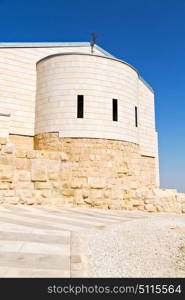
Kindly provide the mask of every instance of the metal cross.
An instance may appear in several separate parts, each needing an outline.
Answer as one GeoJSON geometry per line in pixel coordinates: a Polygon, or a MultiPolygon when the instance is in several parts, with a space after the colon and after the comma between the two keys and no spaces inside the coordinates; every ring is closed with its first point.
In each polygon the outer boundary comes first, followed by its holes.
{"type": "Polygon", "coordinates": [[[96,43],[97,36],[96,32],[93,32],[92,35],[92,41],[90,42],[91,48],[91,53],[95,52],[93,50],[94,46],[96,43]]]}

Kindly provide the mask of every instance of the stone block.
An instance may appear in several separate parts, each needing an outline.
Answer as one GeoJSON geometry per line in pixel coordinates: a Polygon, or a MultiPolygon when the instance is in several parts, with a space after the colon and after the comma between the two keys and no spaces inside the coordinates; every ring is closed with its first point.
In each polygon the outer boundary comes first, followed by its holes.
{"type": "Polygon", "coordinates": [[[156,211],[159,212],[163,212],[164,211],[163,207],[159,206],[161,205],[156,205],[156,211]]]}
{"type": "MultiPolygon", "coordinates": [[[[73,206],[74,202],[74,195],[68,196],[70,195],[63,195],[62,197],[58,198],[60,206],[61,205],[67,204],[65,205],[67,206],[69,205],[73,206]]],[[[74,193],[74,191],[71,192],[74,193]]]]}
{"type": "Polygon", "coordinates": [[[57,180],[59,177],[60,168],[61,164],[60,161],[51,160],[53,161],[48,160],[47,164],[48,178],[50,180],[57,180]]]}
{"type": "Polygon", "coordinates": [[[41,190],[44,189],[51,189],[52,188],[52,184],[49,182],[36,182],[35,185],[35,189],[41,190]]]}
{"type": "Polygon", "coordinates": [[[15,154],[16,157],[19,158],[26,158],[26,156],[27,152],[22,150],[17,150],[15,154]]]}
{"type": "Polygon", "coordinates": [[[63,189],[61,192],[63,196],[69,197],[73,197],[74,195],[74,190],[72,189],[63,189]]]}
{"type": "Polygon", "coordinates": [[[132,200],[132,203],[134,207],[136,206],[140,206],[141,202],[138,200],[132,200]]]}
{"type": "Polygon", "coordinates": [[[36,159],[32,159],[31,162],[31,180],[34,181],[47,181],[48,176],[47,175],[47,162],[46,160],[36,159]]]}
{"type": "Polygon", "coordinates": [[[62,152],[61,151],[60,156],[61,161],[68,161],[69,160],[69,156],[64,152],[62,152]]]}
{"type": "Polygon", "coordinates": [[[134,207],[136,206],[133,207],[136,208],[141,211],[142,211],[146,210],[144,209],[144,205],[140,205],[138,206],[134,207]]]}
{"type": "Polygon", "coordinates": [[[96,156],[92,154],[93,155],[89,155],[89,158],[91,161],[96,160],[96,156]]]}
{"type": "Polygon", "coordinates": [[[93,207],[97,207],[103,209],[107,209],[108,208],[108,204],[106,203],[105,202],[102,198],[100,199],[95,199],[94,202],[93,207]]]}
{"type": "Polygon", "coordinates": [[[155,212],[156,210],[156,209],[153,204],[148,204],[144,206],[144,209],[149,212],[155,212]]]}
{"type": "Polygon", "coordinates": [[[74,188],[81,188],[85,185],[87,184],[87,179],[85,178],[73,178],[72,180],[71,187],[74,188]]]}
{"type": "Polygon", "coordinates": [[[110,190],[105,190],[103,194],[104,196],[104,198],[109,199],[107,198],[112,198],[112,191],[110,190]]]}
{"type": "Polygon", "coordinates": [[[128,172],[128,168],[124,167],[120,168],[118,168],[117,173],[119,175],[126,175],[128,172]]]}
{"type": "Polygon", "coordinates": [[[75,190],[74,193],[74,201],[76,204],[80,204],[84,202],[82,190],[75,190]]]}
{"type": "Polygon", "coordinates": [[[112,199],[122,200],[123,198],[123,190],[115,189],[112,191],[112,199]]]}
{"type": "Polygon", "coordinates": [[[88,183],[90,187],[90,188],[95,189],[101,189],[105,188],[106,182],[105,184],[105,180],[104,178],[96,177],[88,177],[88,183]]]}
{"type": "Polygon", "coordinates": [[[2,152],[2,154],[13,154],[15,151],[15,145],[11,143],[7,143],[4,147],[3,145],[2,152]]]}
{"type": "Polygon", "coordinates": [[[32,159],[36,158],[36,153],[38,153],[34,150],[30,151],[28,151],[26,152],[26,156],[28,159],[32,159]]]}
{"type": "Polygon", "coordinates": [[[114,200],[116,201],[112,201],[110,205],[109,203],[109,208],[112,209],[121,209],[124,204],[123,205],[123,201],[119,200],[114,200]]]}
{"type": "Polygon", "coordinates": [[[171,207],[167,205],[166,205],[163,207],[163,211],[167,213],[175,213],[176,211],[175,207],[171,207]]]}
{"type": "Polygon", "coordinates": [[[0,165],[0,181],[5,182],[12,182],[13,180],[14,172],[14,168],[15,170],[14,166],[6,165],[0,165]]]}
{"type": "Polygon", "coordinates": [[[94,199],[90,198],[86,198],[85,200],[84,198],[84,204],[85,202],[88,206],[89,205],[93,206],[94,202],[94,199]]]}
{"type": "Polygon", "coordinates": [[[30,189],[31,190],[25,189],[16,189],[15,191],[17,198],[18,196],[22,204],[23,203],[24,203],[26,198],[34,198],[36,194],[36,193],[35,191],[30,189]]]}
{"type": "Polygon", "coordinates": [[[52,182],[53,188],[55,189],[59,189],[60,185],[59,182],[52,182]]]}
{"type": "Polygon", "coordinates": [[[48,152],[49,154],[49,159],[54,160],[60,160],[61,158],[61,153],[59,152],[48,152]]]}
{"type": "Polygon", "coordinates": [[[15,160],[15,164],[14,162],[16,169],[26,169],[28,165],[27,160],[23,158],[16,158],[15,160]]]}
{"type": "Polygon", "coordinates": [[[73,154],[70,159],[71,161],[78,162],[80,161],[80,156],[75,154],[76,155],[73,154]]]}
{"type": "Polygon", "coordinates": [[[2,182],[4,183],[0,183],[0,190],[8,190],[10,186],[10,184],[6,182],[2,182]]]}
{"type": "Polygon", "coordinates": [[[18,180],[21,181],[30,181],[31,175],[30,177],[30,172],[28,171],[22,170],[18,172],[17,177],[18,175],[18,180]]]}
{"type": "Polygon", "coordinates": [[[89,196],[89,191],[87,190],[83,190],[83,191],[82,195],[84,199],[87,199],[89,196]]]}
{"type": "Polygon", "coordinates": [[[51,196],[51,190],[42,190],[40,194],[41,197],[46,198],[50,198],[51,196]]]}
{"type": "Polygon", "coordinates": [[[154,197],[152,198],[148,198],[144,200],[144,203],[147,204],[151,204],[155,202],[155,198],[154,197]]]}
{"type": "Polygon", "coordinates": [[[25,204],[30,205],[34,205],[36,202],[37,201],[33,198],[26,198],[24,199],[25,203],[25,204]]]}
{"type": "Polygon", "coordinates": [[[132,189],[137,189],[139,186],[139,181],[137,180],[133,180],[131,179],[129,183],[129,188],[132,189]]]}
{"type": "Polygon", "coordinates": [[[15,191],[13,190],[4,190],[3,192],[3,196],[8,197],[14,197],[15,195],[15,191]]]}
{"type": "Polygon", "coordinates": [[[90,198],[93,199],[103,199],[102,192],[103,191],[96,189],[98,190],[93,189],[95,190],[91,190],[90,193],[90,198]]]}
{"type": "Polygon", "coordinates": [[[5,199],[6,203],[12,204],[16,205],[14,204],[19,204],[19,197],[6,197],[5,199]]]}
{"type": "MultiPolygon", "coordinates": [[[[9,163],[9,157],[4,155],[0,155],[0,165],[8,165],[9,163]]],[[[11,163],[10,162],[10,164],[11,164],[11,163]]]]}
{"type": "Polygon", "coordinates": [[[7,138],[3,137],[0,137],[0,144],[2,145],[6,145],[7,143],[7,138]]]}
{"type": "Polygon", "coordinates": [[[44,150],[39,150],[41,151],[37,151],[36,156],[38,159],[49,159],[50,155],[50,153],[49,152],[44,150]]]}
{"type": "Polygon", "coordinates": [[[34,183],[32,182],[18,182],[14,184],[14,188],[12,189],[19,190],[34,190],[34,183]]]}

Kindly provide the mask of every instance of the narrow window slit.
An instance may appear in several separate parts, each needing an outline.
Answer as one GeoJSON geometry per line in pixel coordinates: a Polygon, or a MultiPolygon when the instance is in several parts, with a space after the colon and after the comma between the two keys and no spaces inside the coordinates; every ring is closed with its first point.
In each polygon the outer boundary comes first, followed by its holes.
{"type": "Polygon", "coordinates": [[[112,109],[113,117],[113,121],[118,121],[118,103],[117,99],[112,99],[112,109]]]}
{"type": "Polygon", "coordinates": [[[135,108],[135,127],[138,127],[138,110],[136,105],[135,108]]]}
{"type": "Polygon", "coordinates": [[[84,96],[82,95],[78,95],[77,100],[77,118],[83,118],[84,116],[84,96]]]}

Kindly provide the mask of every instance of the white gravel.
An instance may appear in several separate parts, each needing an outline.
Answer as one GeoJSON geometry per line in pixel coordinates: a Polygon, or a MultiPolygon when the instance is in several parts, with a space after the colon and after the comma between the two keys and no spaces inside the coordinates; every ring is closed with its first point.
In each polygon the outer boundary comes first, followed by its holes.
{"type": "Polygon", "coordinates": [[[185,215],[171,214],[150,214],[147,218],[132,220],[121,224],[108,226],[108,227],[90,231],[83,240],[83,251],[87,266],[87,277],[185,277],[185,215]]]}

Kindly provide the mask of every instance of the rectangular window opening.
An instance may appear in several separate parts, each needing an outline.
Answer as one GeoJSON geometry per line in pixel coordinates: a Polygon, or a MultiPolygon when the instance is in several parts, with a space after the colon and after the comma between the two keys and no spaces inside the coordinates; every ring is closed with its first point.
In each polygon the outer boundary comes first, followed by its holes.
{"type": "Polygon", "coordinates": [[[83,118],[84,116],[84,96],[82,95],[78,95],[77,100],[77,118],[83,118]]]}
{"type": "Polygon", "coordinates": [[[112,107],[113,117],[113,121],[118,121],[118,103],[117,99],[112,99],[112,107]]]}
{"type": "Polygon", "coordinates": [[[135,127],[138,127],[138,110],[136,105],[135,108],[135,127]]]}

